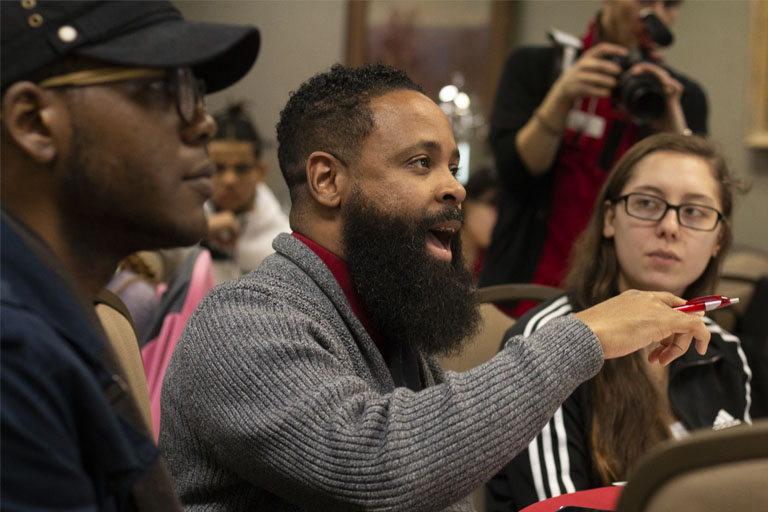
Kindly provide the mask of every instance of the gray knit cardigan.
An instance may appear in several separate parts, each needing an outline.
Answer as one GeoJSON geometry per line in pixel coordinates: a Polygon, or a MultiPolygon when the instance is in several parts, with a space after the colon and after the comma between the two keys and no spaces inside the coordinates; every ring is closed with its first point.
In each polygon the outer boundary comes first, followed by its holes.
{"type": "Polygon", "coordinates": [[[314,252],[296,238],[283,233],[272,243],[277,253],[267,258],[255,272],[217,287],[205,297],[186,326],[167,371],[163,385],[160,445],[186,510],[234,511],[373,510],[412,511],[471,510],[470,493],[489,479],[533,439],[560,405],[581,382],[595,375],[602,366],[602,349],[589,327],[571,317],[554,320],[527,339],[514,338],[490,362],[464,373],[443,372],[433,358],[422,358],[422,373],[429,386],[420,392],[395,387],[383,358],[354,314],[334,276],[314,252]]]}

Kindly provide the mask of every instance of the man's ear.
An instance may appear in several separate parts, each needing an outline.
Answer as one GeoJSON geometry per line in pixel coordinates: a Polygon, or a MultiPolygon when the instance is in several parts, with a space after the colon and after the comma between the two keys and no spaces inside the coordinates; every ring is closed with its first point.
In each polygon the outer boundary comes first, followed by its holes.
{"type": "Polygon", "coordinates": [[[615,217],[615,209],[610,201],[605,201],[603,205],[603,236],[606,238],[612,238],[615,234],[615,229],[614,225],[615,217]]]}
{"type": "Polygon", "coordinates": [[[51,128],[57,109],[61,108],[53,99],[53,95],[31,82],[23,81],[15,83],[9,87],[2,99],[2,123],[6,132],[20,150],[37,163],[48,164],[55,158],[57,151],[55,140],[51,133],[51,128]]]}
{"type": "Polygon", "coordinates": [[[316,151],[309,156],[306,163],[306,173],[309,193],[316,202],[328,208],[339,208],[347,175],[347,169],[338,159],[329,153],[320,151],[316,151]]]}

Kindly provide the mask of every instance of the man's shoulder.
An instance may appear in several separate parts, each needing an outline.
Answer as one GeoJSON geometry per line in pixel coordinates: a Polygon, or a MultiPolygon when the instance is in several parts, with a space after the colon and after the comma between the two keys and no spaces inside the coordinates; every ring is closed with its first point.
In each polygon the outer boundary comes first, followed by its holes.
{"type": "Polygon", "coordinates": [[[312,274],[324,266],[321,260],[307,247],[296,238],[285,233],[280,233],[272,240],[272,246],[275,252],[265,258],[259,267],[233,282],[237,284],[262,291],[276,287],[290,287],[294,286],[303,287],[313,281],[312,274]]]}
{"type": "Polygon", "coordinates": [[[323,286],[325,265],[313,252],[298,240],[288,234],[279,234],[272,243],[276,252],[266,257],[258,267],[238,278],[222,283],[209,292],[201,305],[204,310],[215,305],[227,307],[246,295],[253,306],[253,310],[273,307],[279,303],[284,305],[310,303],[319,304],[318,297],[324,295],[323,286]]]}
{"type": "MultiPolygon", "coordinates": [[[[12,272],[4,272],[0,286],[0,328],[3,350],[3,360],[15,350],[27,350],[44,354],[60,348],[62,337],[56,330],[51,320],[59,314],[55,310],[46,307],[46,303],[28,304],[27,297],[30,292],[28,283],[20,276],[16,275],[12,272]]],[[[28,263],[34,265],[34,260],[28,263]]]]}
{"type": "Polygon", "coordinates": [[[86,368],[85,354],[78,352],[68,340],[40,312],[27,309],[16,304],[9,303],[4,300],[0,308],[2,323],[0,338],[2,357],[2,371],[4,375],[4,381],[16,375],[36,376],[35,379],[48,380],[56,380],[62,375],[68,375],[86,368]]]}

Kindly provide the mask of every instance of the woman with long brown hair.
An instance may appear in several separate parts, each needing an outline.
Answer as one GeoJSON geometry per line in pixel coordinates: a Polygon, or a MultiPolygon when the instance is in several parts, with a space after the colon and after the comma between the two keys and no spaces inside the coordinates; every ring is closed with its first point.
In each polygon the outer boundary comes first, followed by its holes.
{"type": "MultiPolygon", "coordinates": [[[[711,142],[698,137],[673,134],[660,134],[648,137],[631,148],[616,165],[599,194],[591,220],[573,251],[566,293],[530,311],[507,332],[505,340],[516,334],[529,334],[552,319],[585,309],[629,289],[668,291],[686,299],[714,293],[721,263],[732,241],[731,220],[734,193],[740,188],[711,142]]],[[[490,481],[487,487],[487,510],[517,510],[537,501],[570,492],[603,486],[626,479],[636,461],[655,444],[700,428],[721,428],[750,420],[750,370],[738,339],[707,318],[703,319],[713,335],[705,356],[692,349],[668,366],[648,364],[649,349],[607,362],[596,377],[577,388],[531,445],[490,481]]]]}

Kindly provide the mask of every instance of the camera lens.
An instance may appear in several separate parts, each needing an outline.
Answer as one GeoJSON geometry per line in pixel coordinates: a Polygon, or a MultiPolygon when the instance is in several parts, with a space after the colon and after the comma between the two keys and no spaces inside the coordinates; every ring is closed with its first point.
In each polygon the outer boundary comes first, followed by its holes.
{"type": "Polygon", "coordinates": [[[654,75],[650,73],[642,73],[634,75],[625,72],[620,79],[616,89],[616,95],[618,99],[626,108],[632,117],[639,123],[647,123],[663,117],[666,111],[666,98],[661,81],[654,75]]]}

